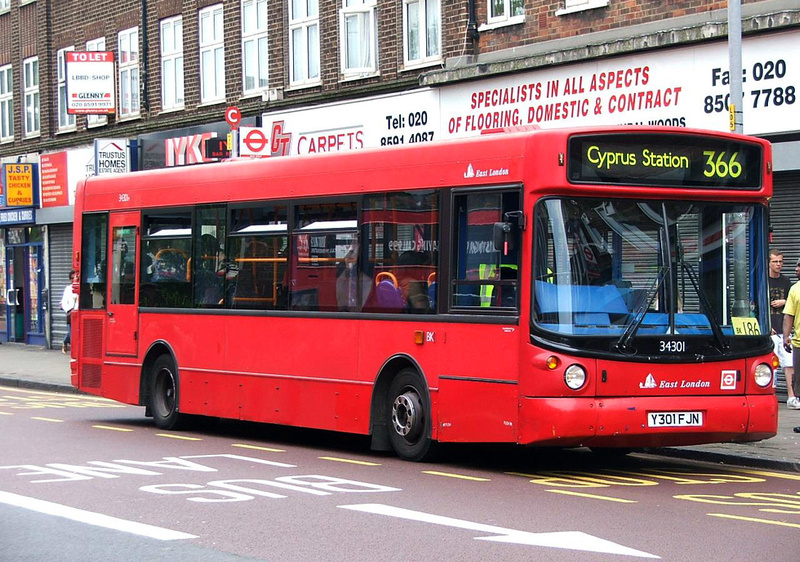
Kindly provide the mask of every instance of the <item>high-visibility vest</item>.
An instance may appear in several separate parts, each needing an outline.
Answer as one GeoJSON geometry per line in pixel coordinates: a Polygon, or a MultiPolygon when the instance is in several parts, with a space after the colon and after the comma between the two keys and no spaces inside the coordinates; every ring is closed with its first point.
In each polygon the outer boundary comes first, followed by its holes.
{"type": "MultiPolygon", "coordinates": [[[[479,292],[480,302],[480,307],[490,307],[494,289],[494,285],[481,284],[479,292]]],[[[494,279],[496,275],[497,269],[494,264],[479,264],[479,279],[483,280],[494,279]]],[[[504,268],[517,271],[519,267],[515,264],[500,264],[501,271],[504,268]]]]}

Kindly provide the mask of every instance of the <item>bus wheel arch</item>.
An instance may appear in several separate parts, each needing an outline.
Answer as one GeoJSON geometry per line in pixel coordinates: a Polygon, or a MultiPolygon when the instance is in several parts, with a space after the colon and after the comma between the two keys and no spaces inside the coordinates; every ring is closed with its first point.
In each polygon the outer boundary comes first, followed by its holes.
{"type": "Polygon", "coordinates": [[[393,450],[401,459],[413,461],[423,461],[429,459],[434,449],[434,443],[432,437],[432,408],[429,388],[420,368],[412,358],[405,356],[396,356],[388,361],[383,367],[376,381],[372,399],[372,411],[371,422],[373,450],[393,450]]]}

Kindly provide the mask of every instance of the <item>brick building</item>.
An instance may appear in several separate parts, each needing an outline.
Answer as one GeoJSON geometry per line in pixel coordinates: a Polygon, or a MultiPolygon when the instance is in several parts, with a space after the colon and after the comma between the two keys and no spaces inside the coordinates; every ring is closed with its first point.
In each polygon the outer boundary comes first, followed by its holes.
{"type": "MultiPolygon", "coordinates": [[[[116,169],[142,169],[199,162],[204,138],[226,135],[225,108],[237,106],[245,126],[293,126],[291,152],[337,150],[476,134],[493,125],[563,126],[576,124],[645,122],[720,129],[727,127],[725,62],[703,67],[727,48],[727,2],[691,0],[102,0],[88,3],[71,0],[0,0],[0,162],[34,164],[41,194],[31,213],[0,216],[0,339],[58,346],[66,328],[57,304],[71,264],[71,205],[76,182],[89,173],[102,172],[105,161],[96,153],[117,150],[124,155],[116,169]],[[69,114],[66,59],[70,50],[114,52],[115,113],[105,115],[69,114]],[[640,69],[654,83],[663,78],[658,95],[670,96],[669,107],[634,106],[613,94],[581,99],[564,84],[584,86],[578,79],[611,75],[619,69],[640,69]],[[554,99],[538,105],[520,103],[513,92],[539,82],[554,99]],[[423,114],[428,128],[423,135],[392,124],[392,112],[423,114]],[[692,91],[701,77],[704,91],[692,91]],[[22,303],[13,306],[9,294],[22,303]]],[[[770,79],[771,106],[745,111],[745,131],[776,141],[776,193],[773,203],[774,242],[785,249],[788,263],[800,255],[790,210],[799,202],[800,123],[795,106],[796,88],[800,87],[800,11],[791,0],[742,0],[746,80],[770,79]],[[751,43],[755,58],[747,58],[751,43]]],[[[616,87],[633,92],[640,85],[621,78],[616,87]]]]}

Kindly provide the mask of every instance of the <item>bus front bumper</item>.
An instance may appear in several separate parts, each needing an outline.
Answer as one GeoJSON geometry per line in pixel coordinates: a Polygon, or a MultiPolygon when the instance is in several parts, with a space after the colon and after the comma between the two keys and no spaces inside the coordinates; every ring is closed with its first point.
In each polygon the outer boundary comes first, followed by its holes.
{"type": "Polygon", "coordinates": [[[741,396],[726,396],[591,398],[521,398],[518,440],[520,444],[570,447],[581,446],[604,447],[652,447],[689,445],[717,442],[743,442],[763,440],[777,435],[778,405],[774,395],[745,395],[741,396]]]}

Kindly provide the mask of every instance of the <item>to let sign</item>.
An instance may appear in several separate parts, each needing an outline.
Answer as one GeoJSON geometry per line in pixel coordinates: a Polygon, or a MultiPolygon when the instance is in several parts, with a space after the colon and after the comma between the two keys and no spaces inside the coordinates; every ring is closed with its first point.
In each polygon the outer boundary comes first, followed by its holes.
{"type": "Polygon", "coordinates": [[[115,110],[115,68],[113,52],[91,51],[82,52],[68,51],[65,55],[67,99],[67,113],[72,114],[113,114],[115,110]]]}
{"type": "Polygon", "coordinates": [[[35,184],[37,183],[36,172],[36,165],[28,163],[3,164],[3,183],[5,186],[5,206],[10,207],[23,207],[34,206],[35,202],[35,184]]]}

